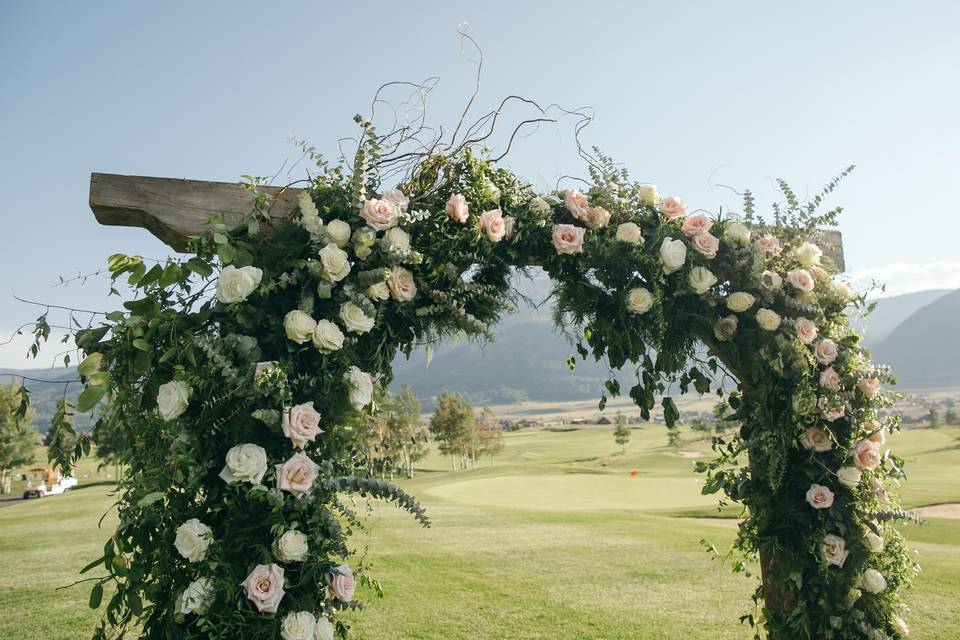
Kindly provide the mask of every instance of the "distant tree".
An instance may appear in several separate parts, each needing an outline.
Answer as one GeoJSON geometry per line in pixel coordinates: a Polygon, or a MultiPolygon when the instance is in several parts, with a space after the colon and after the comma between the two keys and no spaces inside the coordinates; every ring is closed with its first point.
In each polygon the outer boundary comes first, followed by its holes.
{"type": "Polygon", "coordinates": [[[368,474],[393,479],[394,473],[401,472],[411,479],[414,475],[414,463],[423,457],[428,450],[428,440],[426,428],[420,419],[420,406],[418,400],[409,387],[405,385],[401,394],[395,394],[385,391],[380,393],[378,404],[381,408],[377,415],[367,417],[363,425],[362,442],[365,450],[368,474]]]}
{"type": "Polygon", "coordinates": [[[10,493],[14,469],[32,463],[35,457],[36,443],[36,432],[33,424],[34,414],[30,410],[22,417],[17,415],[17,410],[20,405],[19,385],[16,381],[8,385],[0,386],[0,494],[10,493]]]}
{"type": "Polygon", "coordinates": [[[944,423],[951,426],[955,426],[960,425],[960,418],[957,414],[954,408],[951,404],[946,411],[944,415],[944,423]]]}
{"type": "Polygon", "coordinates": [[[475,427],[476,456],[486,456],[490,457],[491,465],[495,461],[495,457],[504,449],[504,442],[503,431],[494,412],[488,407],[483,407],[480,415],[475,422],[475,427]]]}
{"type": "Polygon", "coordinates": [[[930,427],[935,429],[940,427],[940,421],[938,412],[933,408],[929,408],[927,418],[930,427]]]}
{"type": "Polygon", "coordinates": [[[692,420],[691,425],[691,429],[702,434],[704,438],[708,437],[714,430],[714,425],[705,419],[699,417],[692,420]]]}
{"type": "Polygon", "coordinates": [[[95,444],[95,454],[100,461],[98,465],[98,471],[106,466],[113,465],[115,470],[115,480],[119,483],[123,454],[127,449],[128,445],[120,422],[116,420],[99,419],[95,424],[92,433],[92,437],[95,444]]]}
{"type": "Polygon", "coordinates": [[[613,433],[615,442],[621,446],[622,452],[625,452],[625,448],[631,437],[631,432],[627,425],[627,418],[622,412],[618,411],[615,418],[615,427],[613,433]]]}
{"type": "Polygon", "coordinates": [[[450,455],[454,471],[458,468],[458,458],[460,468],[467,468],[470,458],[468,457],[474,446],[474,428],[475,418],[472,407],[465,397],[457,393],[442,391],[437,400],[436,407],[430,421],[429,430],[437,442],[440,452],[445,455],[450,455]]]}
{"type": "Polygon", "coordinates": [[[681,441],[679,428],[676,424],[672,427],[668,427],[668,446],[676,448],[680,447],[681,441]]]}

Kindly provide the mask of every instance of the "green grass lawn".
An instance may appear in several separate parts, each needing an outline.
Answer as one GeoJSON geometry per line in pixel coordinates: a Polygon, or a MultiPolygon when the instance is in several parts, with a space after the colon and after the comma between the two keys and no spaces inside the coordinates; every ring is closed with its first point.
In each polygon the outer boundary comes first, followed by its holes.
{"type": "MultiPolygon", "coordinates": [[[[430,529],[418,528],[410,518],[386,506],[372,506],[369,529],[353,540],[387,593],[383,599],[368,598],[367,611],[351,616],[356,638],[463,639],[539,638],[740,639],[749,634],[736,620],[747,608],[754,581],[731,573],[727,563],[711,559],[698,541],[705,538],[722,550],[734,536],[734,521],[676,516],[717,514],[713,499],[699,495],[699,479],[692,471],[694,455],[706,455],[707,445],[690,434],[680,450],[668,449],[662,425],[636,428],[625,453],[620,454],[608,427],[587,427],[570,431],[538,431],[507,434],[507,448],[493,466],[486,460],[470,471],[451,472],[449,461],[434,453],[422,462],[416,478],[402,481],[404,487],[422,499],[434,523],[430,529]]],[[[87,590],[82,586],[55,592],[76,579],[78,570],[96,554],[115,522],[109,515],[99,531],[96,522],[111,503],[105,486],[97,486],[0,510],[0,613],[0,639],[70,640],[87,637],[98,614],[86,608],[87,590]]],[[[925,569],[907,596],[913,610],[909,617],[915,639],[960,639],[960,520],[931,519],[928,526],[904,528],[925,569]]],[[[960,500],[960,430],[910,431],[892,438],[889,444],[911,460],[911,481],[902,490],[909,506],[960,500]]]]}

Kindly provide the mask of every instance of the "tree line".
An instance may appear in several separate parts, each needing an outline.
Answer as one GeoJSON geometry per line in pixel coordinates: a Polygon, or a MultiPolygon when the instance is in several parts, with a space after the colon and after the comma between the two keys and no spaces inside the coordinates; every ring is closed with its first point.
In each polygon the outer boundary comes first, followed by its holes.
{"type": "Polygon", "coordinates": [[[453,470],[473,468],[485,456],[489,456],[491,464],[504,447],[503,432],[493,411],[488,407],[483,407],[478,416],[468,400],[462,394],[443,391],[438,397],[435,409],[429,423],[429,429],[437,443],[440,453],[449,456],[453,470]]]}

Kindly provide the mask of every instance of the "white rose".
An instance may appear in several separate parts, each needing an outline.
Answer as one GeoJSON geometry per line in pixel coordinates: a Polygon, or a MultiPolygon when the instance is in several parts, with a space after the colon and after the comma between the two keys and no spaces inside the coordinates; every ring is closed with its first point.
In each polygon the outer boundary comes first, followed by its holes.
{"type": "Polygon", "coordinates": [[[552,213],[552,209],[549,203],[541,197],[537,196],[532,198],[528,204],[528,208],[533,215],[540,218],[544,218],[552,213]]]}
{"type": "Polygon", "coordinates": [[[751,239],[751,232],[747,226],[741,222],[735,221],[726,226],[724,233],[724,238],[731,242],[743,245],[749,244],[751,239]]]}
{"type": "Polygon", "coordinates": [[[726,300],[726,305],[730,310],[738,313],[743,312],[750,308],[755,303],[756,299],[754,296],[746,292],[734,292],[729,295],[726,300]]]}
{"type": "Polygon", "coordinates": [[[300,562],[305,559],[309,551],[308,540],[305,534],[296,530],[288,530],[274,541],[273,548],[274,554],[281,562],[300,562]]]}
{"type": "Polygon", "coordinates": [[[704,294],[717,283],[717,278],[712,272],[704,267],[699,266],[692,269],[688,276],[688,281],[692,289],[698,294],[704,294]]]}
{"type": "Polygon", "coordinates": [[[167,421],[174,420],[185,412],[188,406],[191,393],[191,388],[184,383],[179,381],[171,381],[160,385],[158,392],[156,400],[159,414],[162,419],[167,421]]]}
{"type": "Polygon", "coordinates": [[[186,615],[193,613],[201,615],[207,612],[213,598],[212,586],[212,581],[208,578],[199,578],[188,585],[179,598],[179,614],[186,615]]]}
{"type": "Polygon", "coordinates": [[[345,376],[349,389],[349,399],[354,408],[359,411],[369,404],[372,398],[373,390],[373,382],[372,377],[355,366],[351,366],[345,376]]]}
{"type": "Polygon", "coordinates": [[[488,178],[484,178],[483,195],[488,201],[495,203],[499,202],[501,195],[500,189],[488,178]]]}
{"type": "Polygon", "coordinates": [[[867,531],[864,536],[868,548],[875,553],[879,553],[883,551],[884,545],[884,541],[882,537],[876,534],[871,531],[867,531]]]}
{"type": "Polygon", "coordinates": [[[240,268],[230,265],[221,270],[217,283],[216,294],[217,299],[223,303],[235,303],[244,301],[260,284],[263,270],[250,266],[240,268]]]}
{"type": "Polygon", "coordinates": [[[837,472],[837,476],[840,483],[844,486],[850,488],[854,488],[859,485],[862,477],[861,471],[855,467],[847,466],[843,466],[837,472]]]}
{"type": "Polygon", "coordinates": [[[660,260],[663,265],[664,272],[668,274],[679,270],[685,263],[686,259],[687,247],[683,241],[670,238],[665,238],[660,248],[660,260]]]}
{"type": "Polygon", "coordinates": [[[203,560],[211,543],[213,534],[211,529],[196,518],[192,518],[180,525],[176,530],[176,535],[174,545],[180,555],[190,562],[197,562],[203,560]]]}
{"type": "Polygon", "coordinates": [[[400,254],[406,254],[410,249],[410,238],[408,233],[399,227],[395,227],[388,230],[384,236],[391,250],[400,254]]]}
{"type": "Polygon", "coordinates": [[[648,289],[641,287],[637,287],[630,290],[627,295],[626,306],[629,312],[639,315],[647,312],[653,306],[653,297],[648,289]]]}
{"type": "Polygon", "coordinates": [[[764,288],[773,291],[779,290],[782,286],[783,278],[775,272],[766,269],[761,275],[761,283],[764,288]]]}
{"type": "Polygon", "coordinates": [[[321,617],[316,620],[315,634],[313,640],[335,640],[335,631],[334,626],[328,618],[321,617]]]}
{"type": "Polygon", "coordinates": [[[328,239],[337,246],[341,248],[345,247],[348,243],[351,236],[351,226],[346,222],[339,219],[335,219],[326,224],[326,232],[328,239]]]}
{"type": "Polygon", "coordinates": [[[854,295],[853,291],[847,283],[843,282],[837,282],[833,284],[833,288],[836,294],[842,299],[846,301],[853,299],[854,295]]]}
{"type": "Polygon", "coordinates": [[[660,196],[655,185],[651,184],[641,184],[638,188],[638,196],[644,204],[652,205],[658,203],[660,200],[660,196]]]}
{"type": "Polygon", "coordinates": [[[899,633],[903,636],[909,636],[910,632],[910,628],[907,622],[898,616],[894,618],[893,622],[899,633]]]}
{"type": "Polygon", "coordinates": [[[845,540],[842,538],[833,534],[827,534],[824,538],[820,548],[823,560],[829,565],[834,565],[841,568],[849,555],[849,551],[845,549],[845,540]]]}
{"type": "Polygon", "coordinates": [[[869,568],[862,574],[860,582],[862,588],[869,592],[876,594],[883,592],[887,587],[887,583],[883,575],[875,569],[869,568]]]}
{"type": "Polygon", "coordinates": [[[757,311],[756,318],[759,325],[762,329],[769,331],[773,331],[777,330],[781,322],[781,317],[774,311],[766,308],[762,308],[757,311]]]}
{"type": "Polygon", "coordinates": [[[809,267],[820,264],[822,253],[821,249],[815,244],[808,242],[804,242],[794,250],[794,257],[799,263],[805,267],[809,267]]]}
{"type": "Polygon", "coordinates": [[[366,315],[362,308],[352,302],[347,301],[341,307],[339,315],[347,330],[359,334],[366,333],[372,329],[374,325],[374,319],[366,315]]]}
{"type": "Polygon", "coordinates": [[[335,244],[329,243],[324,248],[319,251],[320,262],[323,267],[324,278],[331,282],[338,282],[346,278],[349,273],[351,268],[348,254],[335,244]]]}
{"type": "Polygon", "coordinates": [[[230,484],[238,482],[249,482],[253,484],[259,484],[267,470],[267,458],[265,450],[260,446],[249,443],[233,446],[226,455],[226,463],[219,475],[225,481],[230,484]]]}
{"type": "Polygon", "coordinates": [[[287,614],[282,621],[280,631],[283,640],[313,640],[314,636],[316,621],[312,612],[304,611],[300,611],[287,614]]]}
{"type": "Polygon", "coordinates": [[[387,300],[390,296],[390,290],[386,282],[378,282],[368,287],[364,292],[366,296],[372,300],[379,301],[387,300]]]}
{"type": "Polygon", "coordinates": [[[286,314],[283,321],[285,333],[289,340],[302,344],[311,340],[317,325],[316,321],[303,311],[297,310],[293,310],[286,314]]]}
{"type": "Polygon", "coordinates": [[[630,222],[618,224],[616,232],[616,239],[620,241],[632,244],[644,244],[644,239],[640,228],[636,223],[630,222]]]}
{"type": "Polygon", "coordinates": [[[344,335],[337,325],[327,320],[320,320],[317,324],[312,336],[312,341],[315,347],[323,353],[331,353],[342,348],[344,340],[344,335]]]}

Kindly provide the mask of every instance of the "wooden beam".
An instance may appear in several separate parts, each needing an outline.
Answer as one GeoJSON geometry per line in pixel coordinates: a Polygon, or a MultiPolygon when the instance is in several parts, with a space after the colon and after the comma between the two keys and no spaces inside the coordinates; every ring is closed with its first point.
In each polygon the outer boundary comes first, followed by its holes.
{"type": "MultiPolygon", "coordinates": [[[[204,221],[219,213],[229,228],[240,225],[252,209],[253,196],[237,183],[230,183],[97,173],[91,173],[89,204],[98,222],[105,225],[143,227],[177,251],[186,250],[186,237],[202,234],[208,226],[204,221]]],[[[272,218],[278,220],[289,217],[298,208],[297,195],[301,190],[296,188],[268,187],[263,189],[274,196],[270,212],[272,218]]],[[[825,254],[841,272],[845,269],[841,233],[836,230],[823,230],[820,245],[825,254]]]]}
{"type": "MultiPolygon", "coordinates": [[[[210,226],[204,222],[214,215],[221,214],[226,225],[231,228],[241,224],[253,207],[253,195],[236,183],[230,183],[97,173],[91,173],[89,204],[98,222],[105,225],[143,227],[178,252],[186,251],[186,237],[202,234],[210,226]]],[[[262,189],[274,196],[270,212],[272,219],[284,219],[298,208],[297,198],[300,188],[267,187],[262,189]]]]}

